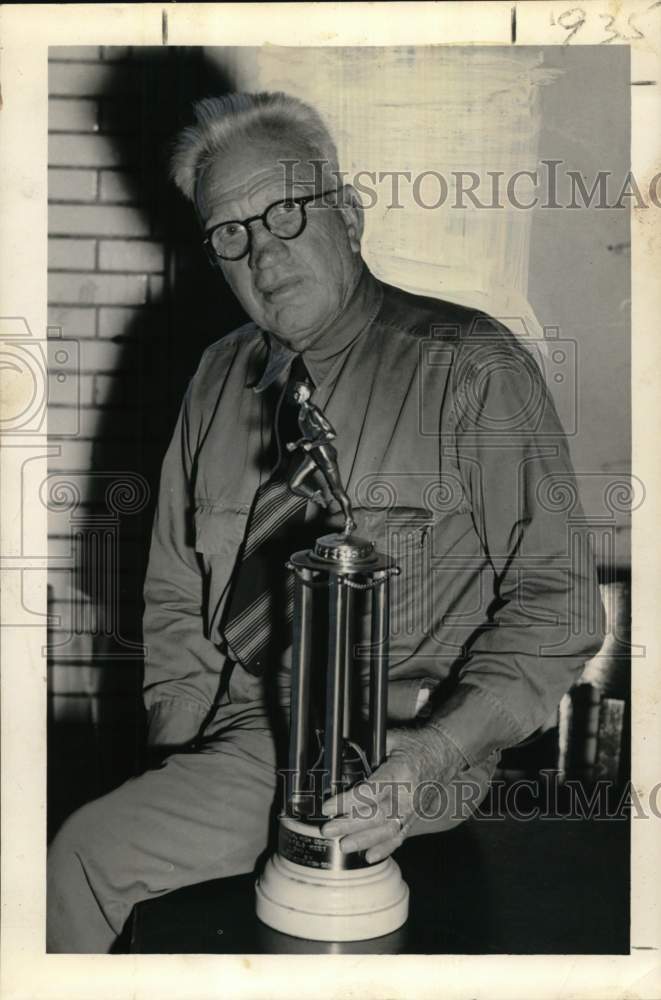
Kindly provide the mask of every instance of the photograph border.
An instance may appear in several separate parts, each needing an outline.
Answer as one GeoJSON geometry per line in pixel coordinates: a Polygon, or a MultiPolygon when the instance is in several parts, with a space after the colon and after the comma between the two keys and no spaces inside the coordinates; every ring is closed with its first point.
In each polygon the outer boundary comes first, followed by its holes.
{"type": "MultiPolygon", "coordinates": [[[[46,771],[46,619],[47,511],[36,499],[20,496],[20,480],[11,479],[19,449],[46,472],[49,449],[46,433],[4,436],[2,451],[2,575],[4,608],[21,605],[21,567],[29,565],[34,593],[40,595],[44,612],[41,625],[2,628],[2,996],[8,1000],[77,1000],[125,998],[287,997],[472,997],[513,1000],[518,997],[657,998],[661,992],[661,902],[658,891],[661,853],[659,774],[661,684],[656,662],[660,587],[658,570],[659,466],[656,455],[661,357],[658,318],[661,314],[661,209],[631,207],[632,353],[632,472],[645,483],[646,501],[634,512],[632,530],[632,643],[646,646],[647,658],[637,660],[632,675],[632,778],[646,819],[632,812],[630,956],[357,956],[296,956],[164,955],[46,955],[45,950],[46,771]],[[656,786],[657,814],[648,807],[656,786]]],[[[0,79],[2,90],[0,141],[5,152],[0,169],[0,320],[24,319],[31,337],[45,349],[47,322],[47,207],[48,47],[56,45],[466,45],[629,45],[631,50],[631,170],[645,190],[660,168],[661,139],[654,124],[660,120],[661,50],[661,4],[650,1],[539,3],[475,3],[175,4],[6,5],[0,9],[0,79]],[[579,26],[562,14],[571,10],[585,13],[579,26]]]]}

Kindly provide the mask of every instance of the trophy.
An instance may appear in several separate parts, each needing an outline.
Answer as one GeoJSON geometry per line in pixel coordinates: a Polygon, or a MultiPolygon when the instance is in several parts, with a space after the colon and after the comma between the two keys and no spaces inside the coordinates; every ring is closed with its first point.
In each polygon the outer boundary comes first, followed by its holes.
{"type": "Polygon", "coordinates": [[[356,941],[379,937],[397,929],[407,920],[409,891],[393,858],[369,865],[362,852],[342,853],[338,838],[323,837],[321,826],[331,818],[321,814],[323,801],[365,779],[385,760],[386,747],[389,611],[389,579],[400,570],[369,541],[356,537],[351,505],[339,475],[333,428],[319,409],[309,402],[310,388],[301,382],[296,390],[302,439],[286,446],[290,452],[301,449],[305,457],[289,479],[290,490],[325,506],[324,494],[308,482],[312,472],[321,473],[344,514],[344,531],[318,538],[313,548],[293,553],[287,565],[294,575],[294,596],[289,759],[283,812],[279,818],[278,851],[270,858],[256,886],[257,916],[267,925],[286,934],[321,941],[356,941]],[[356,625],[359,616],[364,633],[368,635],[369,689],[367,719],[357,696],[361,681],[355,651],[359,646],[356,625]]]}

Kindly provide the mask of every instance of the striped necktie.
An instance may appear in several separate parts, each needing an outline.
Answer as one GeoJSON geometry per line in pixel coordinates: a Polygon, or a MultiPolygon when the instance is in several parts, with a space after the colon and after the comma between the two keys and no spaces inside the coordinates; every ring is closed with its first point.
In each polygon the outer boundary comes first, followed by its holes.
{"type": "Polygon", "coordinates": [[[243,545],[228,601],[222,631],[230,653],[250,673],[261,676],[267,664],[281,653],[291,641],[291,625],[293,610],[293,574],[284,567],[292,552],[305,547],[304,527],[307,501],[289,492],[287,481],[292,467],[300,462],[300,452],[286,453],[285,444],[300,437],[297,405],[293,399],[294,383],[304,381],[314,387],[300,355],[293,362],[287,383],[280,397],[275,420],[278,449],[278,462],[270,478],[257,489],[251,510],[243,545]]]}

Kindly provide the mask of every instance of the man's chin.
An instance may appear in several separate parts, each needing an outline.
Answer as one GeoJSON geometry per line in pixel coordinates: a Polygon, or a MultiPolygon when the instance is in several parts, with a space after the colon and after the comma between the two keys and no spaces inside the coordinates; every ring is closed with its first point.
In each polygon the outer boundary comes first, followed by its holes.
{"type": "Polygon", "coordinates": [[[301,315],[301,310],[288,309],[285,313],[284,309],[280,313],[268,327],[271,333],[282,343],[287,347],[298,352],[304,351],[313,343],[322,324],[322,318],[301,315]]]}
{"type": "Polygon", "coordinates": [[[308,332],[302,333],[291,333],[287,334],[272,330],[273,336],[286,347],[293,351],[300,353],[307,350],[314,338],[313,334],[308,332]]]}

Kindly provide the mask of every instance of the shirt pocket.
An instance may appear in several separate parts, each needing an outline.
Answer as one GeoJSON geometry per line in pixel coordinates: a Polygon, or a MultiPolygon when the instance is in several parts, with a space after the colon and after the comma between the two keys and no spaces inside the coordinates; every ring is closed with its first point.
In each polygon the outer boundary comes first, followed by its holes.
{"type": "Polygon", "coordinates": [[[203,567],[205,581],[203,607],[206,637],[217,643],[221,640],[220,623],[234,568],[241,549],[247,526],[248,508],[238,504],[225,504],[217,502],[197,501],[194,512],[195,548],[203,567]]]}
{"type": "Polygon", "coordinates": [[[206,557],[213,556],[230,560],[234,563],[238,550],[244,538],[247,525],[248,507],[238,504],[234,505],[216,502],[196,501],[194,514],[195,536],[195,551],[206,557]]]}
{"type": "Polygon", "coordinates": [[[354,510],[354,517],[357,523],[356,534],[373,542],[378,551],[395,559],[399,550],[414,548],[421,544],[433,519],[432,513],[423,508],[403,506],[393,506],[376,510],[372,509],[358,508],[354,510]]]}
{"type": "Polygon", "coordinates": [[[439,578],[438,569],[444,562],[444,554],[461,553],[473,559],[475,552],[474,532],[470,513],[456,511],[444,514],[426,508],[397,506],[375,511],[359,511],[356,519],[359,523],[359,534],[375,543],[376,549],[395,563],[400,572],[390,580],[390,667],[401,664],[416,653],[434,631],[437,620],[450,596],[443,591],[447,573],[439,578]]]}

